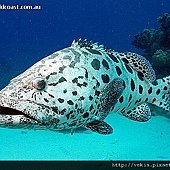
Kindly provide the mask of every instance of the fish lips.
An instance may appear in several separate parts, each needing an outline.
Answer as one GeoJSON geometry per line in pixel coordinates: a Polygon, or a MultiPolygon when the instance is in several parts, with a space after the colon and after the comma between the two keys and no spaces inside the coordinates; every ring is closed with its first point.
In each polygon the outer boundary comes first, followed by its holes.
{"type": "Polygon", "coordinates": [[[23,112],[9,107],[1,106],[0,107],[0,115],[9,115],[16,116],[21,115],[26,117],[27,118],[37,121],[35,118],[28,115],[23,112]]]}
{"type": "Polygon", "coordinates": [[[55,124],[56,125],[62,117],[59,110],[49,107],[49,106],[37,104],[37,103],[32,101],[26,100],[18,100],[7,97],[1,93],[0,96],[0,115],[6,115],[19,116],[23,116],[30,119],[35,121],[40,124],[44,126],[49,126],[53,124],[55,124]]]}

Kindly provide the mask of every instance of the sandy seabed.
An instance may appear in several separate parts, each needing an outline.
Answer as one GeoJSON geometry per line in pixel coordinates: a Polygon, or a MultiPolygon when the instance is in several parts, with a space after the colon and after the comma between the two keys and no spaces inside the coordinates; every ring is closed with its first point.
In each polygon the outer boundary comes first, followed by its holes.
{"type": "Polygon", "coordinates": [[[113,134],[104,136],[90,131],[89,130],[79,129],[72,135],[68,132],[57,132],[45,130],[21,130],[0,128],[0,141],[1,145],[0,150],[0,160],[170,160],[170,119],[162,116],[153,116],[148,122],[142,123],[136,122],[128,119],[120,115],[116,114],[110,114],[105,121],[115,128],[113,134]]]}

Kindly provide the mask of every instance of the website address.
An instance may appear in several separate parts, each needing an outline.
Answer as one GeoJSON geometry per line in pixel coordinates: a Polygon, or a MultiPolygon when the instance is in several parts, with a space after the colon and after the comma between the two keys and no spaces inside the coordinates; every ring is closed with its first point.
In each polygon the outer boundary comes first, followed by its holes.
{"type": "Polygon", "coordinates": [[[10,5],[0,4],[0,10],[41,10],[42,9],[40,5],[10,5]]]}

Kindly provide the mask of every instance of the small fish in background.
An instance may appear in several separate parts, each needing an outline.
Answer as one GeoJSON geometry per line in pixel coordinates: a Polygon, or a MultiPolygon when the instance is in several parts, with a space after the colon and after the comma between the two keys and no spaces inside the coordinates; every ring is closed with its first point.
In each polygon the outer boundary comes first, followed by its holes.
{"type": "Polygon", "coordinates": [[[132,120],[143,122],[148,121],[151,117],[151,112],[147,103],[151,103],[164,109],[170,112],[170,77],[156,80],[155,73],[150,64],[145,58],[137,54],[129,52],[121,53],[106,49],[103,45],[99,45],[90,41],[80,39],[73,42],[71,46],[62,50],[55,52],[41,60],[35,64],[23,73],[10,81],[9,85],[0,91],[0,126],[14,128],[30,128],[58,130],[71,129],[72,134],[77,127],[84,127],[100,134],[111,134],[113,130],[111,126],[107,124],[104,120],[110,112],[114,112],[119,113],[132,120]]]}

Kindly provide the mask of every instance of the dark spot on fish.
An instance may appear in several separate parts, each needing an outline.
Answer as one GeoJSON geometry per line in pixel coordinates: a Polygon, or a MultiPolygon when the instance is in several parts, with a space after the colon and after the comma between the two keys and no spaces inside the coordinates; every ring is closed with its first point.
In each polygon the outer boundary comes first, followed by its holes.
{"type": "Polygon", "coordinates": [[[77,86],[82,87],[83,86],[87,87],[88,83],[87,85],[87,82],[83,82],[83,84],[79,83],[77,83],[77,86]]]}
{"type": "Polygon", "coordinates": [[[160,94],[160,90],[159,88],[156,92],[157,96],[158,95],[160,94]]]}
{"type": "Polygon", "coordinates": [[[131,110],[126,113],[127,115],[131,113],[131,110]]]}
{"type": "Polygon", "coordinates": [[[74,105],[73,101],[70,100],[66,102],[69,104],[70,105],[74,105]]]}
{"type": "Polygon", "coordinates": [[[56,83],[51,83],[47,85],[51,86],[55,86],[59,83],[57,81],[56,83]]]}
{"type": "Polygon", "coordinates": [[[131,79],[131,90],[134,91],[135,89],[135,84],[133,79],[131,79]]]}
{"type": "Polygon", "coordinates": [[[108,53],[109,56],[114,62],[119,63],[119,61],[116,56],[115,56],[112,54],[108,53]]]}
{"type": "Polygon", "coordinates": [[[149,94],[153,93],[152,92],[152,87],[150,87],[148,91],[149,94]]]}
{"type": "Polygon", "coordinates": [[[138,100],[139,104],[141,102],[141,98],[139,98],[138,100]]]}
{"type": "Polygon", "coordinates": [[[96,86],[99,87],[100,85],[99,81],[97,81],[96,86]]]}
{"type": "Polygon", "coordinates": [[[45,102],[49,102],[49,100],[45,98],[44,99],[45,102]]]}
{"type": "Polygon", "coordinates": [[[64,101],[64,99],[58,98],[58,101],[61,103],[65,102],[64,101]]]}
{"type": "Polygon", "coordinates": [[[76,64],[76,62],[74,61],[72,61],[69,66],[70,68],[74,68],[76,64]]]}
{"type": "Polygon", "coordinates": [[[123,62],[125,62],[127,65],[129,62],[126,58],[122,58],[123,62]]]}
{"type": "Polygon", "coordinates": [[[53,59],[59,55],[59,53],[55,53],[51,54],[48,58],[49,59],[53,59]]]}
{"type": "Polygon", "coordinates": [[[50,75],[57,75],[59,73],[55,72],[51,72],[53,73],[50,73],[50,75]]]}
{"type": "Polygon", "coordinates": [[[67,93],[67,89],[65,89],[64,91],[63,89],[63,93],[67,93]]]}
{"type": "Polygon", "coordinates": [[[88,48],[86,48],[89,52],[93,54],[102,55],[99,51],[94,49],[88,48]]]}
{"type": "Polygon", "coordinates": [[[136,100],[135,103],[135,105],[140,101],[136,100]]]}
{"type": "Polygon", "coordinates": [[[74,96],[77,95],[77,91],[73,91],[72,93],[74,96]]]}
{"type": "Polygon", "coordinates": [[[84,56],[88,56],[88,53],[84,51],[82,51],[82,52],[84,56]]]}
{"type": "Polygon", "coordinates": [[[94,109],[93,105],[91,105],[89,111],[93,110],[94,109]]]}
{"type": "Polygon", "coordinates": [[[101,106],[101,105],[100,102],[97,106],[98,110],[101,106]]]}
{"type": "Polygon", "coordinates": [[[79,79],[83,79],[85,77],[81,76],[78,76],[79,79]]]}
{"type": "Polygon", "coordinates": [[[156,79],[154,82],[151,83],[156,86],[157,84],[158,86],[158,83],[156,79]]]}
{"type": "Polygon", "coordinates": [[[59,67],[59,73],[63,73],[63,70],[67,67],[63,65],[62,67],[59,67]]]}
{"type": "Polygon", "coordinates": [[[49,96],[53,98],[55,98],[52,94],[48,93],[49,96]]]}
{"type": "Polygon", "coordinates": [[[95,94],[95,95],[99,96],[100,95],[100,91],[97,91],[96,89],[95,94]]]}
{"type": "Polygon", "coordinates": [[[124,97],[122,95],[119,100],[120,103],[122,103],[124,99],[124,97]]]}
{"type": "Polygon", "coordinates": [[[83,84],[82,85],[86,87],[87,87],[88,83],[87,85],[87,82],[83,82],[83,84]]]}
{"type": "Polygon", "coordinates": [[[164,86],[163,90],[167,90],[167,86],[164,86]]]}
{"type": "Polygon", "coordinates": [[[106,74],[102,74],[102,76],[101,77],[104,83],[109,83],[110,79],[108,75],[106,74]]]}
{"type": "Polygon", "coordinates": [[[162,97],[162,99],[165,99],[165,93],[162,97]]]}
{"type": "Polygon", "coordinates": [[[86,68],[85,70],[85,78],[89,79],[88,78],[88,72],[86,68]]]}
{"type": "Polygon", "coordinates": [[[93,98],[90,94],[89,99],[89,100],[93,100],[93,98]]]}
{"type": "Polygon", "coordinates": [[[108,62],[104,59],[103,58],[102,63],[105,69],[106,68],[108,71],[109,67],[108,62]]]}
{"type": "Polygon", "coordinates": [[[46,76],[46,77],[47,81],[50,77],[50,75],[46,76]]]}
{"type": "Polygon", "coordinates": [[[123,79],[123,89],[127,88],[126,87],[125,81],[123,79]]]}
{"type": "Polygon", "coordinates": [[[74,83],[78,83],[78,78],[75,78],[71,81],[74,83]]]}
{"type": "Polygon", "coordinates": [[[97,59],[93,59],[93,61],[91,63],[92,67],[96,70],[99,70],[100,68],[100,61],[97,59]]]}
{"type": "Polygon", "coordinates": [[[83,100],[85,99],[84,96],[82,96],[78,99],[83,100]]]}
{"type": "Polygon", "coordinates": [[[58,114],[59,112],[58,107],[51,107],[52,111],[58,114]]]}
{"type": "Polygon", "coordinates": [[[155,97],[152,101],[153,104],[156,100],[156,99],[155,97]]]}
{"type": "Polygon", "coordinates": [[[144,77],[143,73],[138,71],[137,73],[138,77],[141,81],[144,81],[144,77]]]}
{"type": "Polygon", "coordinates": [[[65,59],[71,60],[72,57],[68,55],[66,55],[62,58],[65,59]]]}
{"type": "Polygon", "coordinates": [[[83,113],[83,118],[85,118],[89,117],[89,113],[87,111],[84,115],[83,113]]]}
{"type": "Polygon", "coordinates": [[[143,88],[140,84],[139,86],[139,93],[142,94],[143,90],[143,88]]]}
{"type": "Polygon", "coordinates": [[[116,66],[115,69],[116,67],[116,71],[119,77],[122,73],[122,72],[120,68],[121,67],[116,66]]]}
{"type": "Polygon", "coordinates": [[[71,110],[66,116],[68,121],[69,117],[70,119],[70,116],[73,112],[73,110],[71,110]]]}
{"type": "Polygon", "coordinates": [[[129,103],[132,98],[132,95],[130,94],[128,102],[129,100],[129,103]]]}
{"type": "Polygon", "coordinates": [[[62,114],[63,116],[66,111],[66,109],[64,109],[60,112],[61,116],[62,114]]]}
{"type": "Polygon", "coordinates": [[[66,116],[67,120],[69,119],[71,114],[69,112],[66,116]]]}
{"type": "Polygon", "coordinates": [[[61,82],[67,81],[64,77],[61,77],[58,82],[59,83],[63,83],[61,82]]]}
{"type": "Polygon", "coordinates": [[[146,103],[148,100],[148,98],[146,98],[145,101],[146,103]]]}
{"type": "Polygon", "coordinates": [[[128,64],[125,63],[125,66],[128,72],[132,74],[133,72],[131,68],[128,64]]]}

